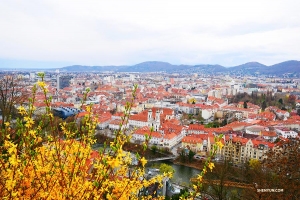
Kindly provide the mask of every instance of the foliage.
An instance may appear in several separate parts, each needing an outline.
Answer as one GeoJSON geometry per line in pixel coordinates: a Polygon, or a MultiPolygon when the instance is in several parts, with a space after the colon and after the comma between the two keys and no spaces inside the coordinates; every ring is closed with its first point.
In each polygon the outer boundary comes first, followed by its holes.
{"type": "Polygon", "coordinates": [[[156,153],[158,149],[156,145],[152,145],[151,148],[152,153],[155,154],[156,154],[156,153]]]}
{"type": "Polygon", "coordinates": [[[289,95],[288,98],[288,102],[291,103],[295,103],[295,102],[297,98],[295,95],[289,95]]]}
{"type": "Polygon", "coordinates": [[[189,150],[188,154],[188,158],[189,162],[191,162],[193,158],[196,153],[194,151],[190,150],[189,150]]]}
{"type": "Polygon", "coordinates": [[[187,154],[186,149],[179,149],[179,153],[178,151],[179,157],[181,162],[185,162],[186,160],[187,155],[186,157],[187,154]]]}
{"type": "Polygon", "coordinates": [[[2,76],[4,77],[0,77],[0,110],[2,114],[2,120],[1,124],[3,129],[4,127],[4,123],[9,122],[14,115],[17,115],[15,105],[19,105],[22,104],[27,97],[26,91],[22,91],[23,87],[21,84],[20,78],[19,78],[12,76],[2,76]]]}
{"type": "Polygon", "coordinates": [[[248,106],[247,107],[247,103],[248,102],[244,101],[243,106],[246,110],[248,106]]]}
{"type": "Polygon", "coordinates": [[[209,123],[203,126],[205,126],[205,128],[216,128],[220,127],[220,123],[218,121],[214,121],[209,123]]]}
{"type": "Polygon", "coordinates": [[[261,164],[259,160],[257,159],[250,159],[249,164],[250,168],[255,169],[262,167],[261,166],[261,164]]]}
{"type": "MultiPolygon", "coordinates": [[[[266,186],[263,185],[260,187],[277,188],[283,189],[283,192],[277,194],[276,197],[283,199],[299,199],[300,197],[299,187],[300,187],[300,138],[291,138],[286,140],[278,142],[276,151],[270,151],[268,154],[268,158],[263,162],[262,171],[270,171],[269,177],[269,181],[265,183],[266,186]]],[[[268,197],[270,199],[276,195],[268,197]]]]}
{"type": "Polygon", "coordinates": [[[245,102],[249,102],[260,106],[264,108],[268,107],[269,106],[276,106],[281,109],[283,107],[287,106],[288,103],[293,109],[295,106],[294,95],[291,95],[287,98],[285,94],[283,93],[278,92],[274,94],[273,95],[272,91],[268,91],[264,93],[256,92],[252,92],[250,96],[248,93],[239,93],[234,96],[230,99],[232,103],[245,102]],[[290,96],[290,101],[289,99],[290,96]]]}
{"type": "Polygon", "coordinates": [[[267,105],[266,101],[263,101],[261,105],[262,112],[263,111],[266,109],[267,105]]]}
{"type": "Polygon", "coordinates": [[[233,168],[229,162],[230,161],[225,160],[225,162],[221,164],[216,165],[215,169],[213,172],[209,172],[206,177],[208,180],[208,185],[210,186],[210,190],[206,189],[206,191],[208,191],[212,193],[214,195],[218,197],[218,199],[226,199],[226,197],[230,192],[229,193],[229,188],[225,187],[225,181],[229,179],[230,175],[231,177],[233,173],[233,168]],[[215,180],[219,180],[221,184],[217,185],[211,182],[215,180]]]}
{"type": "Polygon", "coordinates": [[[176,194],[172,195],[171,200],[180,200],[180,197],[188,194],[188,188],[183,188],[185,189],[181,189],[179,194],[176,194]]]}
{"type": "Polygon", "coordinates": [[[160,173],[164,174],[162,173],[174,173],[174,170],[172,166],[164,163],[162,163],[162,165],[161,163],[159,167],[160,173]]]}

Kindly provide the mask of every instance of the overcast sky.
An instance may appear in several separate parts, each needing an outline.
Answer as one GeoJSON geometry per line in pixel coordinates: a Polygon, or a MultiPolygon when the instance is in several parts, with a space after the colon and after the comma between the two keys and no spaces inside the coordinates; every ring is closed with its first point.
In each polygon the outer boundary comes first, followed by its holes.
{"type": "Polygon", "coordinates": [[[131,65],[146,61],[164,61],[173,64],[220,64],[224,66],[233,66],[252,61],[256,61],[269,65],[288,60],[300,60],[300,0],[286,0],[282,1],[270,0],[221,0],[217,1],[211,0],[180,1],[170,0],[147,1],[113,0],[102,1],[80,0],[33,0],[23,1],[8,0],[0,2],[0,67],[61,67],[72,64],[91,65],[131,65]]]}

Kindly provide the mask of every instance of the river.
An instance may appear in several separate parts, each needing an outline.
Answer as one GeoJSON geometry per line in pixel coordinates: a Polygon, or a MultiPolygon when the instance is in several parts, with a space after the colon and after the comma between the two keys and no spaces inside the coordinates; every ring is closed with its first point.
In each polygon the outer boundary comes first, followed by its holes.
{"type": "MultiPolygon", "coordinates": [[[[172,182],[177,183],[182,185],[185,184],[189,185],[190,181],[190,178],[194,177],[202,171],[199,170],[191,167],[180,165],[174,164],[170,161],[156,161],[154,162],[148,162],[146,166],[146,168],[152,168],[150,167],[154,164],[159,164],[164,163],[169,165],[172,166],[175,171],[173,175],[172,182]]],[[[93,149],[97,150],[101,147],[103,147],[103,145],[101,144],[95,144],[93,147],[93,149]]]]}
{"type": "Polygon", "coordinates": [[[154,164],[159,164],[164,163],[169,165],[172,166],[175,171],[173,175],[172,182],[182,184],[187,184],[187,186],[190,182],[190,178],[194,177],[201,172],[200,170],[185,166],[181,165],[173,164],[172,162],[168,161],[157,161],[155,162],[151,162],[147,163],[146,167],[150,167],[154,164]]]}

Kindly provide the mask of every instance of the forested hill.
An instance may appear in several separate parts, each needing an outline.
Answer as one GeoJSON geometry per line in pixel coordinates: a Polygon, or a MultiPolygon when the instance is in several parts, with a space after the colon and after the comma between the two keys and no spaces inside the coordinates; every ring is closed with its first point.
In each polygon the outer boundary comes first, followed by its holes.
{"type": "Polygon", "coordinates": [[[283,75],[296,76],[300,76],[300,61],[292,60],[291,61],[287,61],[273,65],[267,66],[257,62],[249,62],[238,66],[226,67],[219,65],[200,64],[198,65],[175,65],[165,62],[155,61],[151,61],[140,63],[135,65],[127,66],[92,66],[76,65],[59,68],[61,71],[72,72],[102,72],[106,71],[121,72],[156,72],[179,73],[195,73],[216,74],[227,73],[225,74],[248,75],[246,74],[253,75],[257,74],[272,75],[276,75],[278,76],[283,75]]]}

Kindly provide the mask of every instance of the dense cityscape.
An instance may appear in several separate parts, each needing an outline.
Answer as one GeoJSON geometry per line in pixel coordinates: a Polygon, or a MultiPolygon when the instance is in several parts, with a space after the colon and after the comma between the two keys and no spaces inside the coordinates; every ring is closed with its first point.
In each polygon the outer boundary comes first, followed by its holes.
{"type": "MultiPolygon", "coordinates": [[[[101,73],[65,73],[57,70],[45,73],[44,80],[47,86],[47,95],[51,97],[50,107],[54,117],[66,121],[75,116],[77,124],[88,113],[85,109],[87,105],[91,105],[92,111],[97,118],[95,136],[101,146],[103,138],[114,138],[116,133],[120,129],[127,129],[131,135],[130,143],[139,145],[144,143],[149,135],[148,147],[151,151],[146,154],[148,161],[154,165],[158,161],[170,164],[170,159],[175,164],[200,169],[212,150],[216,136],[222,135],[221,143],[225,146],[218,149],[212,161],[222,169],[229,164],[235,170],[244,170],[250,165],[253,171],[256,165],[262,170],[271,170],[275,173],[276,169],[267,166],[270,158],[282,159],[277,152],[281,152],[284,158],[289,160],[281,167],[288,167],[284,171],[287,178],[299,183],[299,148],[296,153],[297,162],[292,164],[288,162],[292,156],[286,147],[286,143],[299,140],[300,112],[300,79],[294,78],[255,76],[235,76],[223,75],[215,76],[203,74],[153,73],[113,73],[109,72],[101,73]],[[127,102],[132,102],[128,122],[122,124],[127,102]],[[85,100],[83,94],[88,89],[90,92],[85,100]],[[134,85],[138,85],[133,99],[134,85]],[[164,154],[159,156],[159,152],[164,154]]],[[[16,97],[31,93],[33,86],[36,82],[40,81],[39,72],[10,71],[2,73],[1,91],[7,90],[4,79],[13,82],[16,97]]],[[[43,90],[36,90],[34,105],[36,109],[32,116],[37,119],[46,112],[46,105],[43,90]]],[[[239,188],[241,184],[247,185],[242,187],[256,189],[254,184],[236,175],[235,179],[228,177],[223,180],[230,181],[232,188],[239,188]]],[[[231,192],[219,193],[210,188],[206,188],[203,193],[209,198],[234,198],[232,189],[227,190],[231,192]]],[[[15,120],[13,114],[19,105],[27,106],[28,100],[24,99],[15,105],[8,113],[2,112],[2,125],[11,120],[15,120]]],[[[190,185],[181,179],[173,179],[173,185],[167,196],[179,194],[181,189],[190,185]]],[[[1,99],[1,109],[3,109],[4,99],[2,94],[1,99]]],[[[239,196],[243,193],[239,190],[239,196]]],[[[208,185],[213,183],[207,181],[208,185]]]]}

